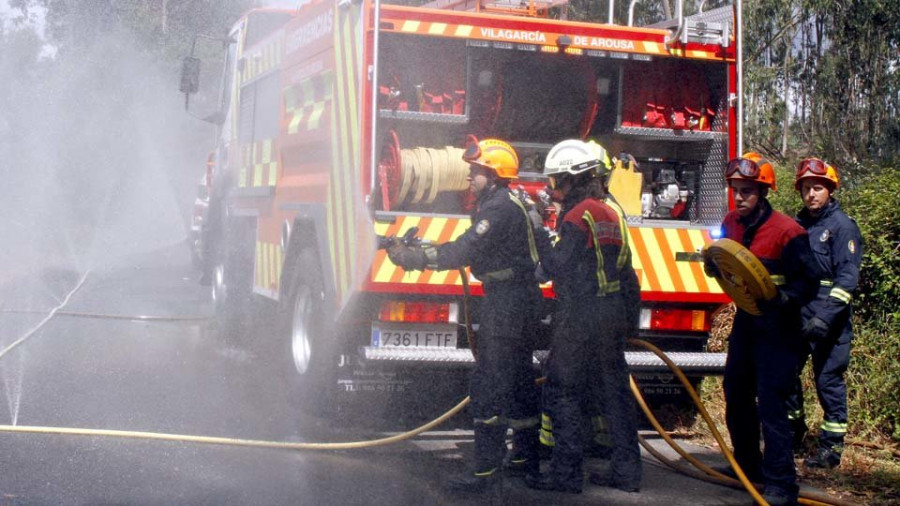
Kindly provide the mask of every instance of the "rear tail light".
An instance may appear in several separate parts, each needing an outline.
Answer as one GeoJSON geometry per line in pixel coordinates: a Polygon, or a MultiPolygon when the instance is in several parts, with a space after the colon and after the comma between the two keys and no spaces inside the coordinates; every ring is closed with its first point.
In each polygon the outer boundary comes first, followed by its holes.
{"type": "Polygon", "coordinates": [[[392,301],[384,301],[379,312],[379,320],[387,322],[427,323],[458,323],[458,305],[453,303],[392,301]]]}
{"type": "Polygon", "coordinates": [[[642,308],[640,318],[640,329],[671,331],[690,331],[705,332],[710,330],[710,319],[709,312],[704,310],[688,309],[657,309],[642,308]]]}

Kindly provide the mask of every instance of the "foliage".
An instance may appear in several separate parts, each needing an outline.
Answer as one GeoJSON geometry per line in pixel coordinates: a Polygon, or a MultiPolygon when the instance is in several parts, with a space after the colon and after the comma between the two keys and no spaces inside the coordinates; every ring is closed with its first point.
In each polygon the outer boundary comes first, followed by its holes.
{"type": "Polygon", "coordinates": [[[855,0],[844,2],[829,0],[761,0],[745,4],[745,142],[779,158],[797,158],[812,153],[836,163],[850,176],[872,161],[887,163],[900,156],[900,126],[896,120],[900,104],[900,51],[900,0],[855,0]]]}
{"type": "Polygon", "coordinates": [[[136,47],[140,47],[163,62],[177,65],[177,58],[190,52],[194,36],[198,34],[223,37],[230,24],[243,12],[255,4],[253,0],[219,0],[212,2],[205,0],[84,0],[76,3],[62,0],[10,0],[10,6],[20,12],[22,18],[30,18],[37,9],[45,9],[46,34],[49,42],[56,45],[61,55],[72,53],[81,54],[110,35],[120,33],[127,34],[136,47]]]}
{"type": "Polygon", "coordinates": [[[888,437],[900,443],[900,377],[897,373],[900,368],[900,325],[879,325],[876,321],[857,318],[856,335],[854,342],[852,364],[847,373],[848,391],[848,407],[853,428],[853,432],[863,439],[869,440],[876,436],[888,437]]]}

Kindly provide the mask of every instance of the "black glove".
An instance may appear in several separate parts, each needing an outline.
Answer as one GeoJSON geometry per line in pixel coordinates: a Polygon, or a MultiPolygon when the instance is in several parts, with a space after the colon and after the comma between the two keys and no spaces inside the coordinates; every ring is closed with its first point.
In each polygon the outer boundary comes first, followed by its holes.
{"type": "Polygon", "coordinates": [[[765,314],[769,314],[777,312],[783,309],[788,304],[789,300],[788,296],[784,294],[780,289],[772,299],[764,300],[761,299],[756,302],[758,310],[765,314]]]}
{"type": "Polygon", "coordinates": [[[802,330],[802,336],[811,341],[823,340],[827,335],[829,331],[829,327],[825,321],[818,317],[812,317],[807,321],[802,330]]]}
{"type": "Polygon", "coordinates": [[[401,267],[406,270],[424,270],[427,263],[427,259],[424,250],[418,246],[408,246],[398,241],[388,249],[388,255],[391,261],[396,265],[401,267]]]}
{"type": "Polygon", "coordinates": [[[715,278],[719,278],[722,276],[721,272],[715,262],[710,257],[706,256],[703,261],[703,266],[704,272],[707,276],[715,278]]]}

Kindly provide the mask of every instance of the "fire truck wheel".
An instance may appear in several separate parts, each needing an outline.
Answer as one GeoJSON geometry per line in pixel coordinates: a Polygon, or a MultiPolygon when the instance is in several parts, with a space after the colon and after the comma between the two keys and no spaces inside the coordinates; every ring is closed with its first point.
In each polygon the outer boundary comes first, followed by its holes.
{"type": "Polygon", "coordinates": [[[221,251],[220,260],[213,268],[213,294],[216,320],[221,336],[228,342],[236,344],[241,342],[245,334],[252,294],[253,251],[252,230],[243,224],[233,223],[230,234],[220,243],[221,251]]]}
{"type": "Polygon", "coordinates": [[[332,393],[330,389],[335,388],[337,359],[334,349],[334,341],[329,330],[331,320],[326,310],[324,286],[316,253],[311,247],[300,251],[291,285],[279,312],[279,335],[286,351],[286,366],[292,399],[302,409],[313,409],[320,412],[332,393]]]}

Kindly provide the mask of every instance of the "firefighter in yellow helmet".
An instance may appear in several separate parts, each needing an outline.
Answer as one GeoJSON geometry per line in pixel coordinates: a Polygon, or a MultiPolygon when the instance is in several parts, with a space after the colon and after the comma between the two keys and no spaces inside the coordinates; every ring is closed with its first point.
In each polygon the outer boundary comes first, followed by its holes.
{"type": "Polygon", "coordinates": [[[861,234],[855,222],[843,212],[833,194],[841,185],[836,169],[818,158],[806,158],[798,164],[795,179],[795,188],[801,195],[805,207],[797,214],[797,222],[807,230],[814,257],[823,271],[817,297],[802,309],[803,356],[798,366],[794,392],[788,400],[788,414],[793,424],[795,453],[803,450],[803,438],[807,429],[805,421],[800,373],[811,355],[817,395],[824,414],[817,449],[805,462],[807,467],[832,468],[840,464],[845,435],[848,427],[847,392],[844,374],[849,364],[853,333],[851,324],[852,296],[858,285],[863,246],[861,234]]]}
{"type": "Polygon", "coordinates": [[[611,463],[609,473],[591,475],[591,483],[631,492],[639,491],[642,472],[634,406],[630,391],[624,351],[626,337],[634,331],[636,309],[639,303],[639,284],[632,266],[625,217],[605,201],[607,196],[605,180],[610,170],[604,151],[577,138],[560,142],[551,148],[546,160],[544,170],[556,195],[561,198],[562,212],[558,222],[559,241],[552,246],[546,233],[536,229],[542,269],[553,279],[557,302],[545,391],[554,444],[549,473],[540,477],[526,476],[526,485],[541,490],[581,493],[584,479],[584,437],[582,429],[583,409],[593,410],[600,404],[607,418],[611,443],[611,463]]]}
{"type": "Polygon", "coordinates": [[[502,140],[486,139],[469,145],[462,158],[470,165],[470,184],[476,195],[476,204],[471,225],[457,240],[437,246],[424,248],[397,243],[388,250],[390,260],[405,269],[425,269],[444,270],[470,266],[472,275],[481,281],[485,296],[479,310],[480,324],[477,336],[476,366],[470,381],[471,411],[474,417],[475,461],[472,470],[450,480],[450,490],[463,492],[480,492],[498,484],[506,452],[506,429],[513,428],[513,451],[508,458],[509,473],[537,473],[539,464],[538,455],[539,393],[533,368],[533,331],[538,328],[542,295],[535,274],[538,257],[531,221],[522,202],[509,191],[508,184],[518,176],[519,161],[514,148],[502,140]]]}
{"type": "MultiPolygon", "coordinates": [[[[777,287],[777,293],[773,299],[756,301],[762,314],[756,316],[738,307],[730,337],[723,382],[726,405],[726,422],[732,441],[735,459],[750,479],[764,484],[763,496],[770,505],[793,505],[797,503],[798,489],[791,446],[791,432],[786,402],[793,384],[796,366],[800,356],[800,307],[814,297],[820,271],[816,268],[806,231],[791,218],[773,209],[767,199],[768,192],[777,189],[773,164],[757,153],[751,152],[730,161],[725,168],[725,179],[732,192],[735,208],[724,217],[722,225],[723,236],[743,245],[760,260],[777,287]],[[760,434],[764,442],[764,452],[760,447],[760,434]]],[[[706,268],[708,273],[719,276],[718,267],[707,259],[706,268]]]]}

